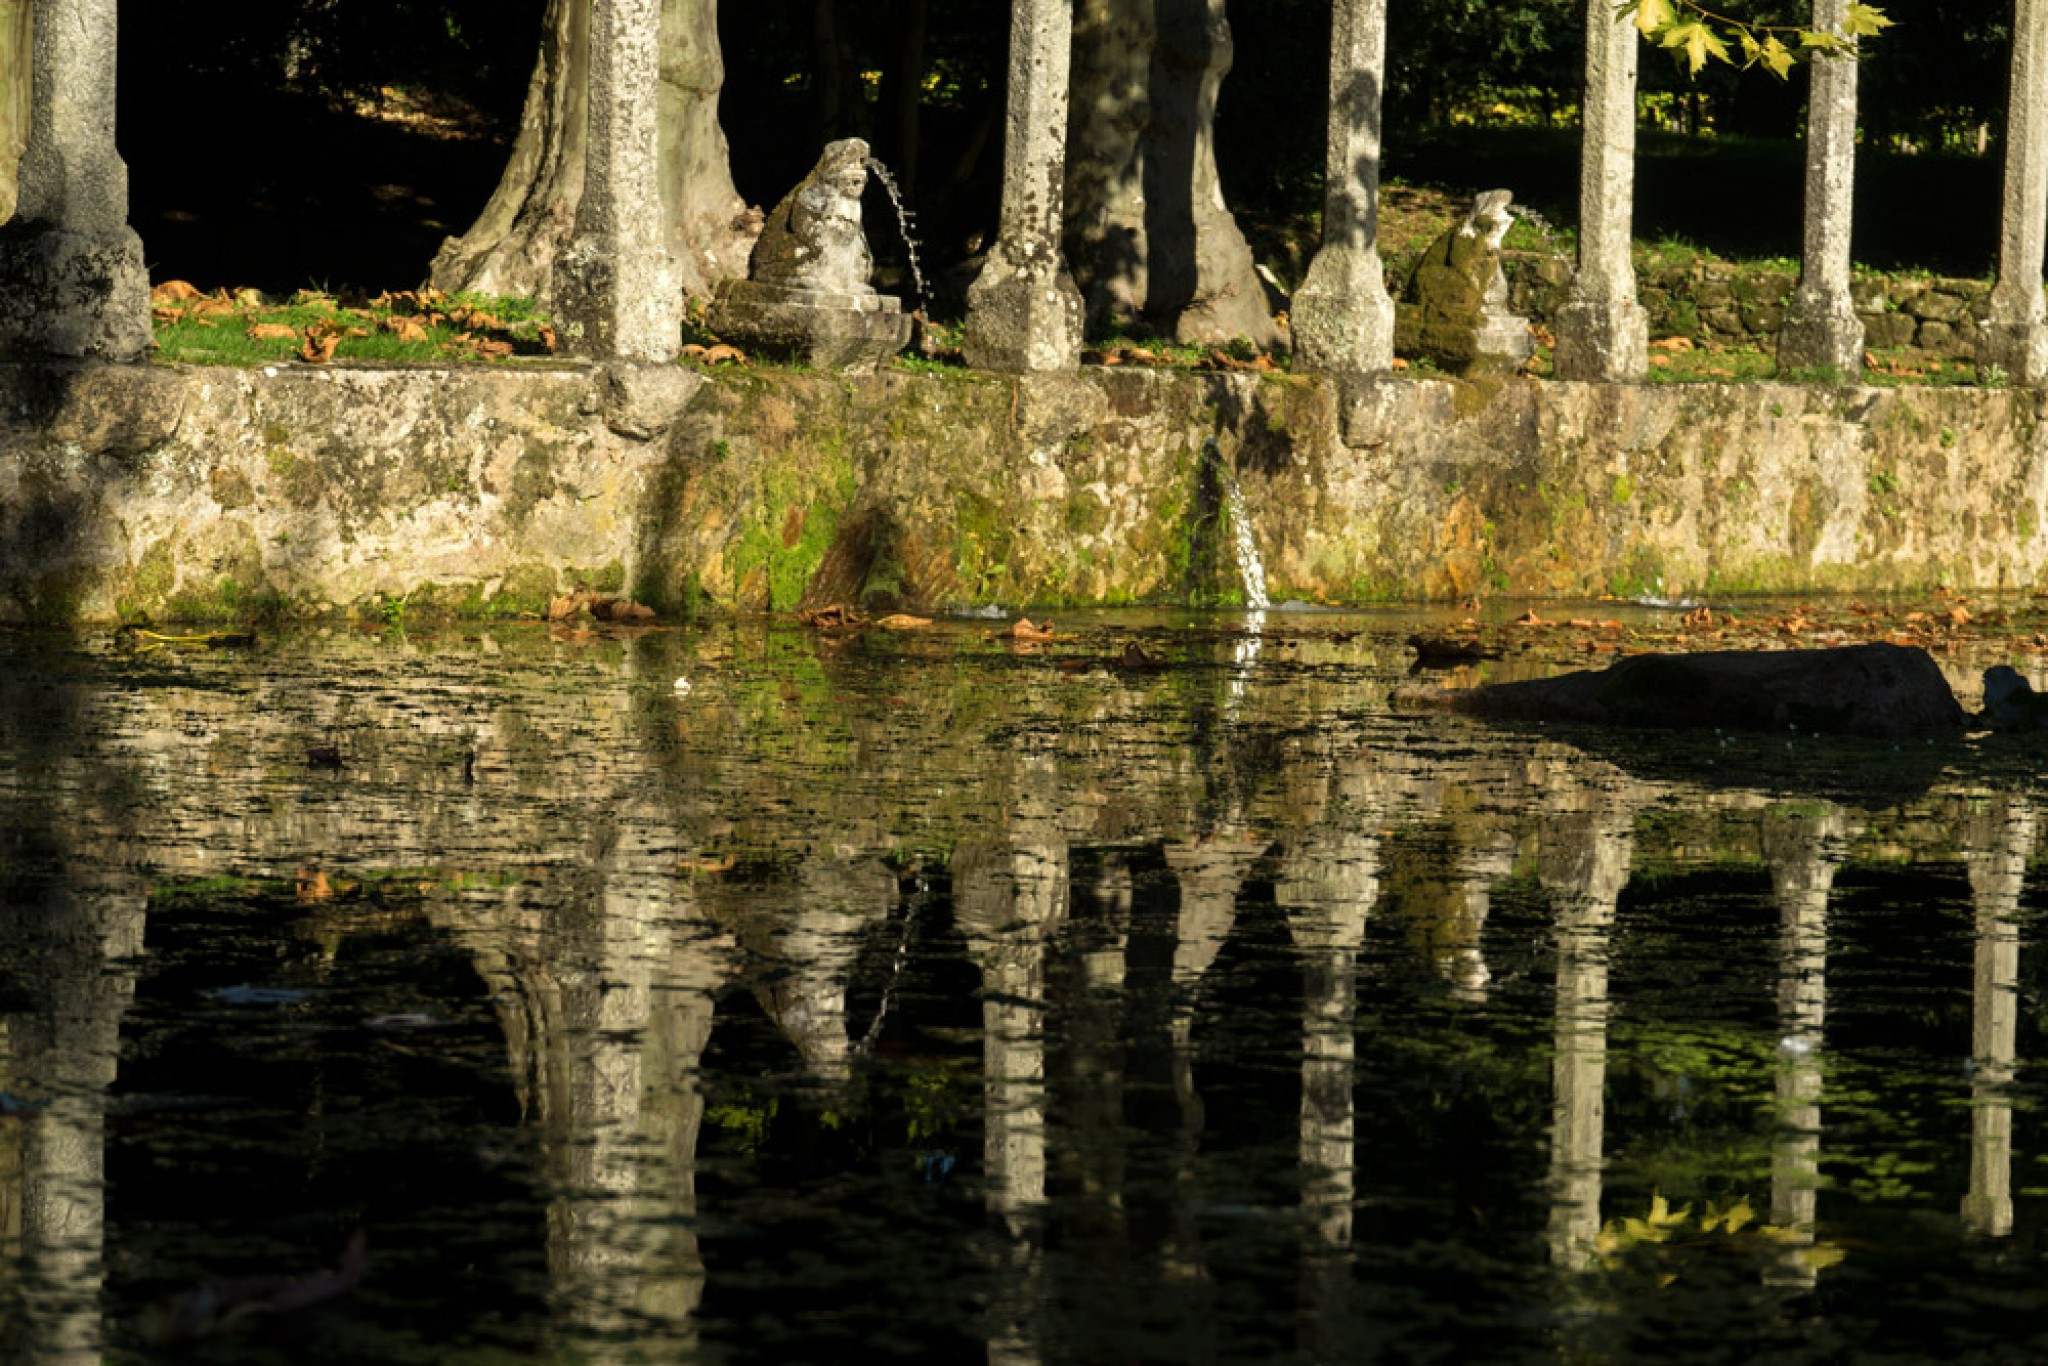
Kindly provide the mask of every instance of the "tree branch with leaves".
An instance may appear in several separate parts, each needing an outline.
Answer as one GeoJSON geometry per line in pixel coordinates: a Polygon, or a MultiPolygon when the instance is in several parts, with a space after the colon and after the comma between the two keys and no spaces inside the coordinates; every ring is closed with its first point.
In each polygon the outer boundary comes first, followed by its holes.
{"type": "Polygon", "coordinates": [[[1881,9],[1857,0],[1846,7],[1839,31],[1793,25],[1775,25],[1740,19],[1710,10],[1696,0],[1623,0],[1616,12],[1630,20],[1646,40],[1670,51],[1695,77],[1709,60],[1747,68],[1760,65],[1782,80],[1795,64],[1816,58],[1855,58],[1861,38],[1874,37],[1893,23],[1881,9]]]}

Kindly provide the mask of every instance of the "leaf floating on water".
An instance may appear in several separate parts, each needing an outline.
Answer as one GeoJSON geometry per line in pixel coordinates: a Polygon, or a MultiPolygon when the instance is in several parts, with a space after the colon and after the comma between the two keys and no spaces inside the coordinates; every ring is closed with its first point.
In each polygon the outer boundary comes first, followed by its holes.
{"type": "Polygon", "coordinates": [[[1055,638],[1055,628],[1052,622],[1034,623],[1028,618],[1020,617],[1016,622],[996,634],[1000,638],[1006,638],[1021,641],[1049,641],[1055,638]]]}
{"type": "Polygon", "coordinates": [[[928,627],[933,624],[932,619],[905,614],[892,614],[881,618],[874,623],[877,627],[893,630],[910,630],[928,627]]]}

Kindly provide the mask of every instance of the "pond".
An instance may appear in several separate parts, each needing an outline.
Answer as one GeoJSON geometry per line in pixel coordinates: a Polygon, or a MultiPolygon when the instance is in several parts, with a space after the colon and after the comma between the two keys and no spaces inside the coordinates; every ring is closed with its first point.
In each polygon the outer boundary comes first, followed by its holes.
{"type": "MultiPolygon", "coordinates": [[[[1045,642],[999,638],[984,620],[838,634],[755,620],[637,629],[522,625],[284,633],[235,649],[137,648],[109,637],[0,639],[0,1330],[21,1362],[804,1362],[880,1354],[942,1361],[2032,1361],[2048,1358],[2038,841],[2047,745],[1987,736],[1914,743],[1539,731],[1389,707],[1410,676],[1406,636],[1456,612],[1077,615],[1045,642]]],[[[1680,628],[1678,613],[1597,606],[1625,618],[1477,668],[1528,673],[1680,628]]],[[[1966,707],[1991,643],[1941,656],[1966,707]]]]}

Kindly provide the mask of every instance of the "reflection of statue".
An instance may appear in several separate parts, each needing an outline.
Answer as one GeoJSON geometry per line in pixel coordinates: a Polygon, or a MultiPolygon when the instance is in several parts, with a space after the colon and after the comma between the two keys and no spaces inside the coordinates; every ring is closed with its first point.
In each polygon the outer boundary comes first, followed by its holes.
{"type": "Polygon", "coordinates": [[[750,277],[757,281],[816,290],[871,294],[872,261],[862,225],[861,198],[867,179],[868,145],[857,137],[829,143],[813,171],[774,209],[750,257],[750,277]]]}
{"type": "Polygon", "coordinates": [[[869,149],[864,140],[850,138],[828,144],[815,168],[774,208],[752,253],[748,280],[728,280],[721,285],[707,321],[723,338],[763,353],[823,368],[868,370],[909,343],[911,322],[895,297],[878,294],[869,281],[873,266],[862,224],[860,200],[868,179],[869,149]]]}

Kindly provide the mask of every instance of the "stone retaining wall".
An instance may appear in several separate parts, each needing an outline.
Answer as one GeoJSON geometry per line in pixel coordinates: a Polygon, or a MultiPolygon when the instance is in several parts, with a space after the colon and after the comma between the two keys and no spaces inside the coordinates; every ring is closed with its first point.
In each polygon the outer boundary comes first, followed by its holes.
{"type": "MultiPolygon", "coordinates": [[[[1648,313],[1652,338],[1683,336],[1702,343],[1770,347],[1783,323],[1799,278],[1795,269],[1699,261],[1638,266],[1639,301],[1648,313]]],[[[1851,294],[1871,349],[1909,348],[1937,359],[1966,361],[1975,359],[1975,324],[1987,315],[1989,280],[1862,275],[1852,279],[1851,294]]],[[[1561,257],[1509,252],[1504,261],[1514,310],[1547,325],[1562,302],[1571,277],[1571,263],[1561,257]]]]}
{"type": "Polygon", "coordinates": [[[261,612],[526,614],[575,583],[633,594],[666,610],[788,610],[804,602],[858,600],[871,607],[1230,601],[1238,591],[1225,488],[1240,482],[1274,597],[1342,602],[1517,595],[2033,587],[2048,560],[2048,452],[2041,437],[2042,396],[2027,390],[1839,388],[1791,384],[1617,386],[1516,380],[1485,387],[1442,379],[1353,381],[1117,369],[1023,379],[964,372],[847,377],[745,370],[278,367],[267,369],[0,366],[0,621],[221,620],[261,612]]]}

